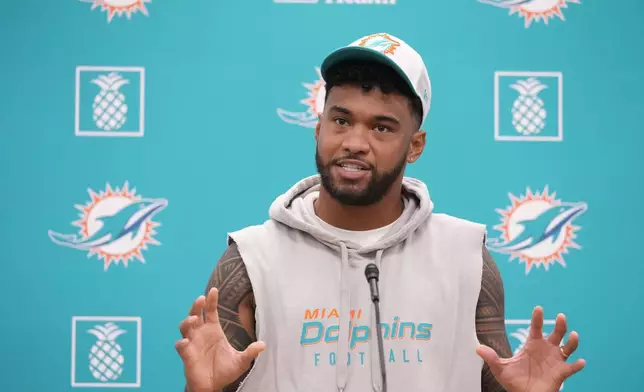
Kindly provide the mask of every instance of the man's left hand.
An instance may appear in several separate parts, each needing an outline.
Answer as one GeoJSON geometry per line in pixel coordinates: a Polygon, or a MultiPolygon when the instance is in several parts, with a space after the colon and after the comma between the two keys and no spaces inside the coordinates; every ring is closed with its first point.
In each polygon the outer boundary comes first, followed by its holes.
{"type": "Polygon", "coordinates": [[[488,365],[494,376],[507,392],[555,392],[559,391],[564,380],[583,369],[586,363],[583,359],[579,359],[572,363],[565,362],[569,356],[577,349],[579,341],[578,334],[573,331],[570,335],[568,341],[561,347],[561,342],[567,330],[565,317],[562,313],[557,316],[554,331],[545,339],[543,335],[543,309],[537,305],[533,312],[529,336],[523,348],[514,357],[506,359],[500,358],[493,349],[485,345],[481,345],[477,348],[476,352],[488,365]]]}

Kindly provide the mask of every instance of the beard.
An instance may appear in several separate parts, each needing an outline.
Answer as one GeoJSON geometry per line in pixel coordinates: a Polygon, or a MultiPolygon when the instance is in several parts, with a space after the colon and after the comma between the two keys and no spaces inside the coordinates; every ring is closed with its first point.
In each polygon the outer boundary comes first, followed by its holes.
{"type": "Polygon", "coordinates": [[[357,189],[350,185],[345,186],[341,186],[334,182],[331,173],[331,169],[336,163],[342,159],[355,159],[360,160],[359,157],[350,154],[341,158],[333,160],[327,164],[324,164],[316,148],[316,164],[318,172],[321,177],[321,183],[325,190],[336,200],[341,204],[353,206],[367,206],[375,203],[381,200],[397,179],[404,169],[406,162],[406,153],[402,158],[390,172],[379,173],[373,166],[370,166],[371,177],[369,182],[364,189],[357,189]]]}

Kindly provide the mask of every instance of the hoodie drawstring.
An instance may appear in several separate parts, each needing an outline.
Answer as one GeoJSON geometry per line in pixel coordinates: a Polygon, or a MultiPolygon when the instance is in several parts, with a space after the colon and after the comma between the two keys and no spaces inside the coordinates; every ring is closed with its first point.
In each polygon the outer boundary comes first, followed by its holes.
{"type": "Polygon", "coordinates": [[[336,354],[336,383],[338,392],[343,392],[346,386],[347,380],[348,366],[347,362],[349,358],[345,357],[349,352],[349,335],[350,331],[349,318],[350,304],[349,271],[349,259],[348,250],[346,244],[341,242],[341,265],[340,288],[341,292],[340,305],[340,323],[338,345],[338,350],[336,354]]]}
{"type": "MultiPolygon", "coordinates": [[[[374,391],[379,392],[383,390],[382,384],[380,364],[378,347],[377,334],[379,333],[375,318],[375,310],[372,311],[373,317],[370,317],[371,322],[370,329],[373,332],[370,340],[371,366],[371,377],[373,389],[374,391]]],[[[384,249],[379,249],[376,254],[375,264],[381,272],[381,260],[384,249]]]]}

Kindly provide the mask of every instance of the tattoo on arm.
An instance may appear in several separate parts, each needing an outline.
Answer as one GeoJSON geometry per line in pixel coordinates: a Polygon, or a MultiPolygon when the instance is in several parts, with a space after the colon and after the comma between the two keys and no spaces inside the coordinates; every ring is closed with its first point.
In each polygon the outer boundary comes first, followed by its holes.
{"type": "MultiPolygon", "coordinates": [[[[253,331],[249,332],[244,327],[240,318],[240,305],[244,304],[250,306],[254,313],[255,305],[251,282],[236,244],[232,243],[218,262],[208,282],[205,293],[215,286],[219,291],[218,306],[218,311],[221,324],[227,338],[232,346],[239,351],[245,350],[256,338],[253,331]]],[[[250,370],[249,368],[238,380],[224,388],[223,392],[236,391],[250,370]]]]}
{"type": "MultiPolygon", "coordinates": [[[[494,349],[501,358],[510,358],[512,353],[505,326],[504,293],[503,285],[500,273],[492,257],[487,249],[483,246],[483,265],[481,289],[477,306],[476,317],[476,325],[477,335],[480,342],[494,349]]],[[[484,364],[482,375],[482,392],[505,392],[504,388],[500,385],[491,372],[487,364],[484,364]]]]}

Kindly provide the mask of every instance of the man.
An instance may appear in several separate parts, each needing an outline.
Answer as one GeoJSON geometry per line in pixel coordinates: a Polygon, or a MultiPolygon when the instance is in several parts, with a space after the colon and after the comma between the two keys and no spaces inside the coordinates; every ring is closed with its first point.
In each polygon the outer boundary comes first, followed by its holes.
{"type": "Polygon", "coordinates": [[[543,310],[535,307],[528,341],[520,352],[512,356],[504,325],[504,293],[500,275],[484,245],[485,227],[435,212],[425,184],[402,175],[407,164],[415,162],[423,152],[426,133],[420,129],[430,107],[431,88],[425,65],[417,52],[400,39],[387,34],[375,34],[360,39],[328,56],[320,67],[326,84],[325,104],[315,131],[318,175],[303,179],[272,203],[268,222],[229,234],[229,247],[216,265],[204,295],[194,301],[189,316],[179,325],[183,337],[175,346],[183,361],[188,392],[242,391],[247,392],[382,391],[382,383],[376,323],[364,266],[374,262],[380,271],[379,285],[387,385],[390,391],[468,392],[472,391],[557,392],[564,380],[583,368],[585,361],[565,362],[578,346],[578,336],[573,331],[564,345],[559,347],[567,329],[564,315],[558,315],[554,332],[545,340],[542,333],[543,310]]]}

